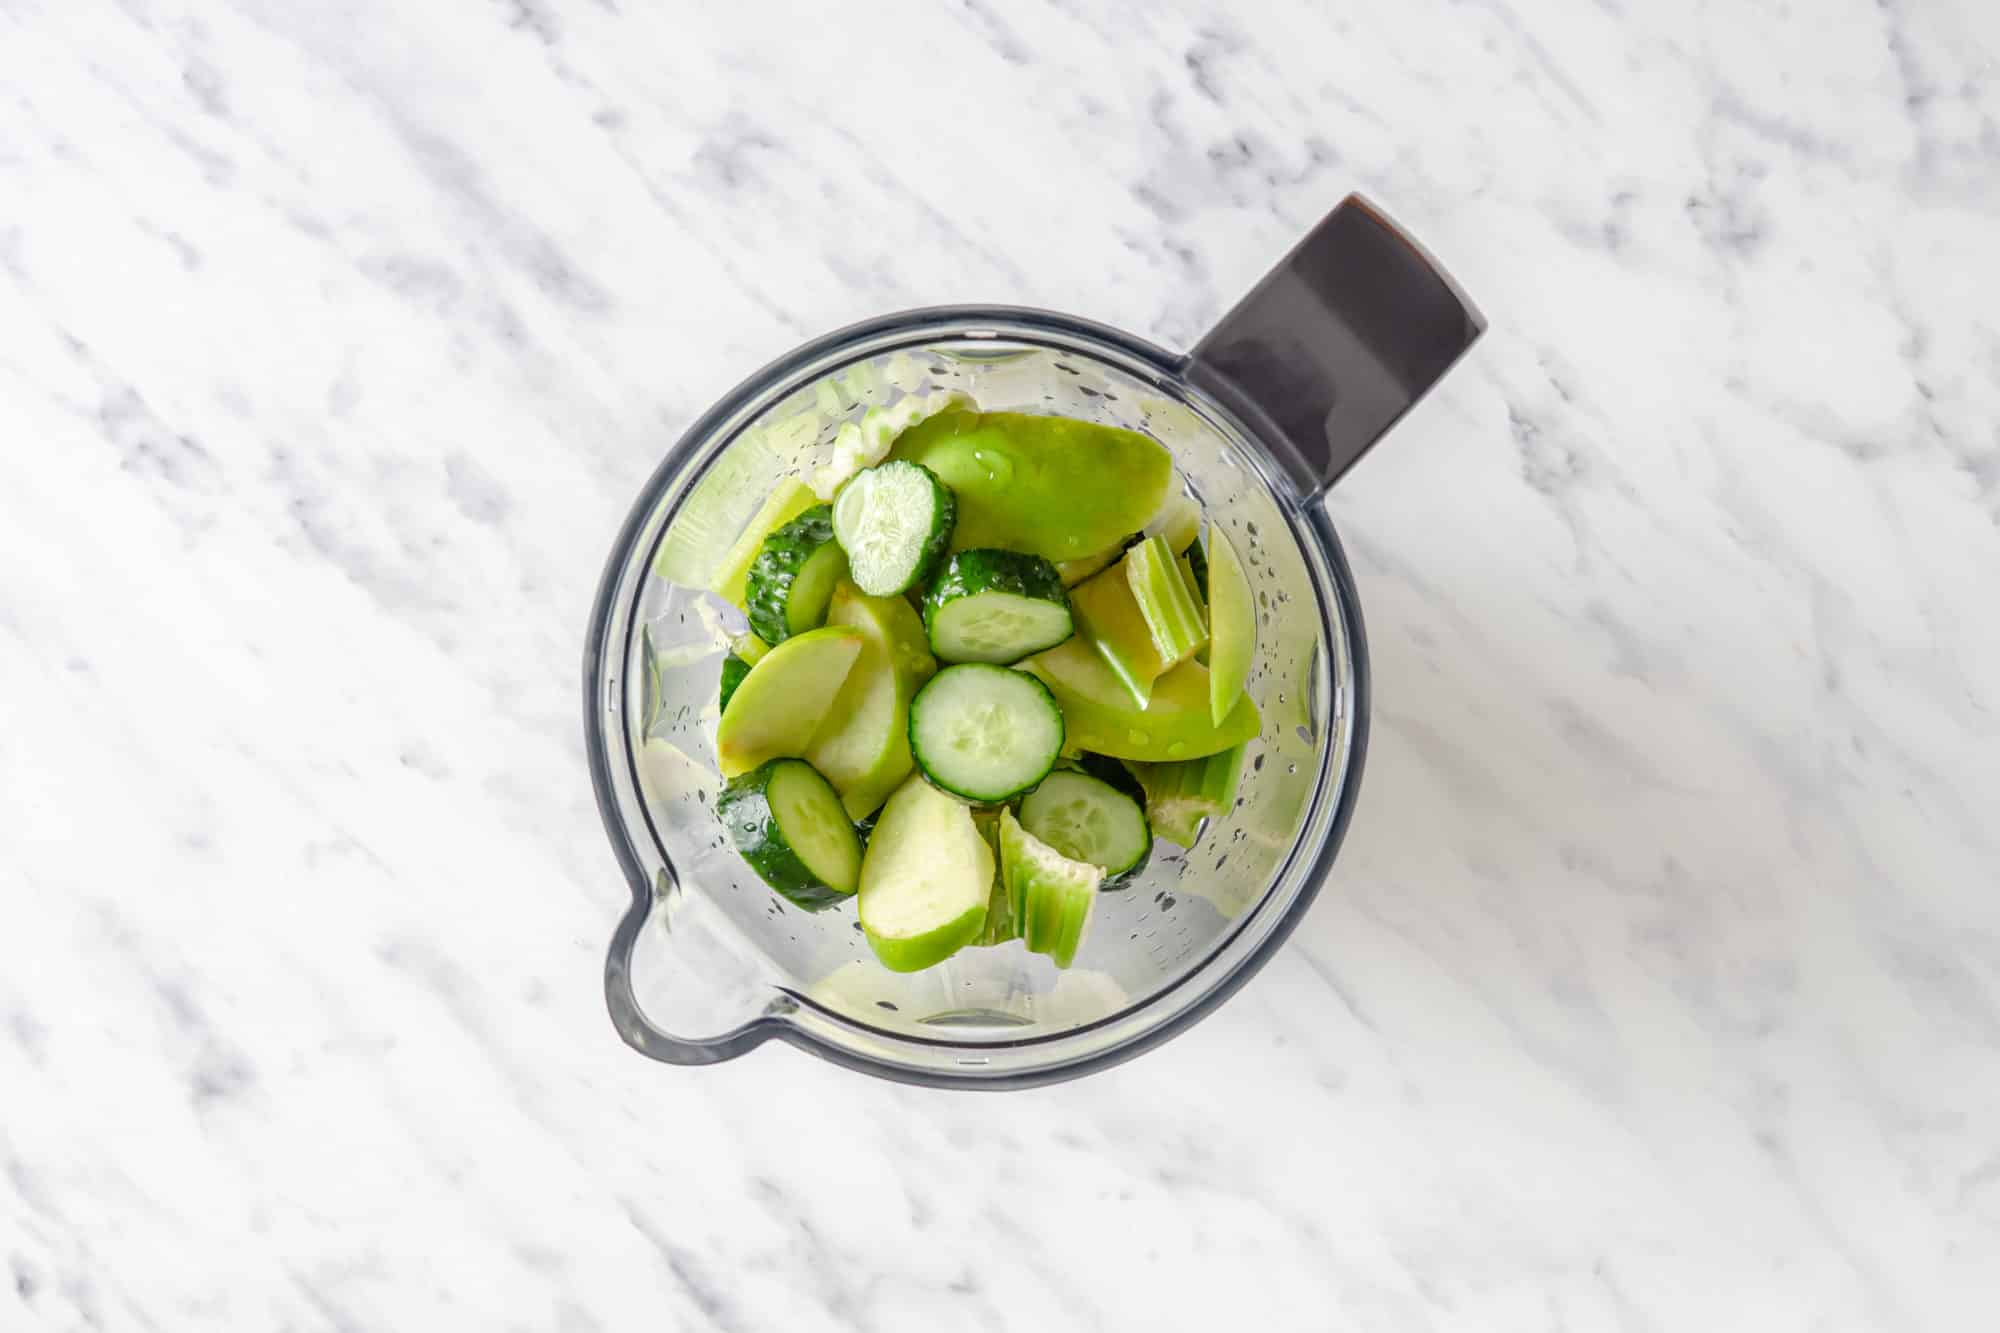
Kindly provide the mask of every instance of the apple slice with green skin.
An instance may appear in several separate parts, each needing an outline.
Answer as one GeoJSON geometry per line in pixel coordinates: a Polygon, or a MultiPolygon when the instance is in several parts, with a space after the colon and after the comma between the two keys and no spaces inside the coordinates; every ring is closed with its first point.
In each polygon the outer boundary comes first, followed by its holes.
{"type": "Polygon", "coordinates": [[[999,826],[1000,866],[1012,912],[1026,949],[1050,956],[1058,968],[1069,968],[1080,945],[1104,874],[1101,867],[1070,859],[1026,831],[1009,811],[1002,814],[999,826]]]}
{"type": "Polygon", "coordinates": [[[718,724],[716,746],[720,772],[731,779],[777,757],[803,757],[866,643],[866,635],[851,626],[828,626],[788,638],[755,663],[735,688],[718,724]]]}
{"type": "Polygon", "coordinates": [[[1081,750],[1132,761],[1159,763],[1197,758],[1225,750],[1258,734],[1261,724],[1257,709],[1245,692],[1218,725],[1210,719],[1210,671],[1190,659],[1156,679],[1148,707],[1136,708],[1123,682],[1088,645],[1075,638],[1020,663],[1018,668],[1036,676],[1048,686],[1065,716],[1067,744],[1081,750]]]}
{"type": "Polygon", "coordinates": [[[744,607],[748,574],[766,538],[819,502],[812,491],[794,478],[787,477],[782,479],[724,556],[717,569],[712,585],[713,590],[726,601],[740,609],[744,607]]]}
{"type": "Polygon", "coordinates": [[[910,706],[927,661],[934,673],[935,663],[925,646],[920,659],[911,651],[912,626],[916,643],[925,641],[921,619],[902,596],[870,597],[844,580],[833,592],[827,624],[849,626],[864,635],[863,647],[804,756],[835,787],[850,818],[859,819],[877,809],[914,769],[908,736],[910,706]]]}
{"type": "Polygon", "coordinates": [[[863,932],[878,960],[891,971],[910,972],[933,966],[982,936],[994,874],[994,855],[975,824],[970,809],[914,775],[890,796],[871,835],[861,864],[858,913],[863,932]]]}
{"type": "Polygon", "coordinates": [[[1170,454],[1158,442],[1138,432],[1073,419],[1013,413],[948,412],[913,426],[897,439],[890,456],[922,464],[938,476],[957,498],[957,518],[951,549],[1000,548],[1065,562],[1107,550],[1147,523],[1161,507],[1174,473],[1170,454]]]}
{"type": "Polygon", "coordinates": [[[1207,600],[1210,627],[1209,678],[1211,720],[1219,727],[1243,695],[1256,647],[1256,622],[1254,601],[1248,579],[1229,539],[1212,524],[1209,535],[1207,600]]]}

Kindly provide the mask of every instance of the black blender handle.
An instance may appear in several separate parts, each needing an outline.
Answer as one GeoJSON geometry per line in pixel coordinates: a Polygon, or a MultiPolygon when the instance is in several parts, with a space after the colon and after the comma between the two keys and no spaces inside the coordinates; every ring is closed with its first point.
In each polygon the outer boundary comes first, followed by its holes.
{"type": "Polygon", "coordinates": [[[1434,385],[1485,331],[1485,321],[1473,304],[1428,253],[1374,205],[1358,195],[1349,195],[1300,241],[1196,346],[1183,365],[1185,378],[1257,428],[1282,468],[1308,499],[1334,483],[1434,385]]]}

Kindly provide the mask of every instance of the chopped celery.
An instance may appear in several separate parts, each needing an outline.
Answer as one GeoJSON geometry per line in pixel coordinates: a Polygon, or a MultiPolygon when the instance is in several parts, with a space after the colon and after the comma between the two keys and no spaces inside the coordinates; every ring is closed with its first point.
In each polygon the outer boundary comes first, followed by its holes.
{"type": "Polygon", "coordinates": [[[1143,709],[1150,700],[1154,681],[1168,668],[1158,652],[1122,565],[1114,565],[1070,589],[1068,594],[1072,616],[1083,638],[1130,692],[1133,703],[1143,709]]]}
{"type": "Polygon", "coordinates": [[[1247,743],[1240,743],[1226,750],[1199,759],[1137,766],[1139,779],[1146,793],[1147,817],[1156,835],[1186,847],[1194,845],[1204,819],[1226,813],[1234,804],[1244,765],[1247,743]]]}
{"type": "Polygon", "coordinates": [[[1163,664],[1170,667],[1188,658],[1207,640],[1208,632],[1201,609],[1175,555],[1163,537],[1147,537],[1126,554],[1123,566],[1133,595],[1163,664]]]}

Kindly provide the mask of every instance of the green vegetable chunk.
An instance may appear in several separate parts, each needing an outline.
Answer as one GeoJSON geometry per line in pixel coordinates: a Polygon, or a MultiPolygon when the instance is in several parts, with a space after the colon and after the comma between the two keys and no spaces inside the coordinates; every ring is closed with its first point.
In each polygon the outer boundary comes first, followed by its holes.
{"type": "Polygon", "coordinates": [[[717,798],[716,812],[744,860],[774,889],[797,906],[816,912],[856,892],[862,859],[861,843],[830,784],[805,761],[778,758],[730,781],[717,798]]]}
{"type": "Polygon", "coordinates": [[[834,587],[848,573],[845,557],[834,537],[830,506],[819,505],[805,511],[767,537],[748,574],[746,611],[752,629],[765,641],[774,645],[822,624],[834,587]]]}
{"type": "Polygon", "coordinates": [[[1254,658],[1257,631],[1255,606],[1248,580],[1231,542],[1219,529],[1211,525],[1207,598],[1212,633],[1210,659],[1211,716],[1218,726],[1242,698],[1254,658]]]}
{"type": "Polygon", "coordinates": [[[1025,830],[1009,811],[1001,815],[999,834],[1001,872],[1023,943],[1029,951],[1048,955],[1060,969],[1070,967],[1080,947],[1103,875],[1101,868],[1066,857],[1025,830]]]}
{"type": "Polygon", "coordinates": [[[1124,684],[1087,645],[1075,638],[1018,665],[1045,682],[1061,708],[1070,746],[1118,758],[1146,762],[1176,761],[1215,753],[1256,736],[1260,728],[1259,712],[1245,693],[1218,725],[1209,718],[1209,671],[1194,661],[1185,662],[1155,680],[1150,705],[1136,708],[1124,684]]]}
{"type": "Polygon", "coordinates": [[[1169,667],[1186,659],[1207,641],[1208,631],[1200,605],[1192,588],[1188,585],[1179,562],[1162,537],[1148,537],[1125,556],[1124,567],[1132,592],[1161,660],[1169,667]]]}
{"type": "Polygon", "coordinates": [[[912,427],[897,440],[889,456],[925,465],[943,481],[958,499],[958,521],[952,540],[953,549],[1000,548],[1039,555],[1051,561],[1072,560],[1104,551],[1144,525],[1159,510],[1173,475],[1171,457],[1160,443],[1137,432],[1072,419],[1011,413],[947,412],[912,427]]]}
{"type": "Polygon", "coordinates": [[[1147,815],[1156,835],[1185,847],[1193,846],[1206,819],[1222,816],[1233,807],[1241,781],[1247,746],[1241,743],[1219,753],[1188,761],[1141,766],[1140,781],[1145,793],[1147,815]]]}
{"type": "Polygon", "coordinates": [[[844,626],[830,626],[785,640],[754,665],[733,692],[718,724],[716,744],[718,764],[725,779],[746,773],[773,758],[803,756],[866,641],[860,631],[844,626]]]}
{"type": "Polygon", "coordinates": [[[925,598],[925,622],[931,646],[939,658],[951,662],[1011,663],[1061,642],[1074,632],[1069,600],[1053,565],[1041,557],[1000,550],[963,550],[952,556],[925,598]]]}

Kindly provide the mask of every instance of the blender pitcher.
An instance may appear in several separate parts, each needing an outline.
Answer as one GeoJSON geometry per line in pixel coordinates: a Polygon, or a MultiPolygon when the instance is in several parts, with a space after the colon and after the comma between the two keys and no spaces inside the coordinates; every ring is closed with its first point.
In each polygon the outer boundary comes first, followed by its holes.
{"type": "Polygon", "coordinates": [[[615,1028],[637,1051],[672,1064],[705,1064],[738,1057],[775,1036],[849,1068],[918,1084],[1008,1088],[1058,1081],[1108,1066],[1168,1039],[1239,988],[1286,938],[1329,873],[1356,799],[1368,727],[1368,665],[1355,587],[1322,495],[1482,334],[1483,318],[1428,255],[1369,202],[1350,195],[1186,356],[1112,328],[1046,310],[999,307],[928,308],[869,320],[804,345],[747,379],[696,422],[663,459],[619,532],[592,609],[584,660],[587,757],[604,824],[633,896],[609,947],[605,987],[615,1028]],[[1255,600],[1258,643],[1248,689],[1262,717],[1233,810],[1212,819],[1191,850],[1158,843],[1142,877],[1096,898],[1090,930],[1069,970],[1019,945],[966,949],[925,972],[895,974],[875,961],[850,907],[809,914],[779,899],[738,856],[714,809],[722,785],[713,751],[719,664],[742,617],[705,589],[723,552],[783,475],[810,476],[839,427],[912,394],[967,392],[983,410],[1057,414],[1140,430],[1165,444],[1206,514],[1240,550],[1255,600]]]}

